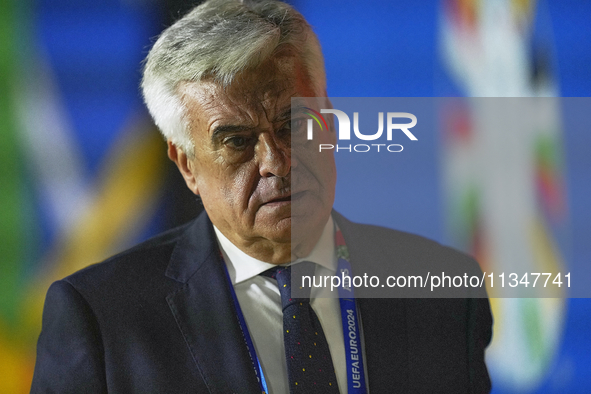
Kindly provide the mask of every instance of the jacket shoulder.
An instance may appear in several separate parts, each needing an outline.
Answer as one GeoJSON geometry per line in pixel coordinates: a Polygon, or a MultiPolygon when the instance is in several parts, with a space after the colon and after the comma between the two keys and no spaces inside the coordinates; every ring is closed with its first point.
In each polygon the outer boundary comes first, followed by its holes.
{"type": "Polygon", "coordinates": [[[82,269],[64,278],[63,281],[68,283],[79,291],[103,288],[108,288],[118,283],[122,286],[127,285],[132,287],[148,278],[163,277],[175,247],[192,223],[191,222],[159,234],[111,257],[105,260],[82,269]]]}
{"type": "Polygon", "coordinates": [[[474,258],[451,247],[443,245],[435,241],[422,236],[402,231],[374,225],[354,223],[348,220],[338,213],[335,217],[344,235],[351,253],[364,262],[373,266],[391,267],[395,267],[398,272],[414,272],[436,270],[443,270],[450,273],[476,275],[481,273],[480,267],[474,258]]]}

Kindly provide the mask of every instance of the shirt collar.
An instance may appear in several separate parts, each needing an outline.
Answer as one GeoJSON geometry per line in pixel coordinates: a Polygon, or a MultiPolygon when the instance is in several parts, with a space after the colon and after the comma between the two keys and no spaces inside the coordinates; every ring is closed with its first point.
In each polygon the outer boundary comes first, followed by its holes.
{"type": "MultiPolygon", "coordinates": [[[[254,258],[246,254],[237,247],[214,226],[214,230],[218,240],[233,285],[238,284],[254,277],[271,268],[275,267],[276,265],[264,262],[254,258]]],[[[334,239],[334,223],[331,215],[324,227],[321,237],[309,255],[304,258],[299,259],[286,265],[296,264],[303,261],[311,261],[324,267],[332,272],[336,272],[336,257],[334,239]]]]}

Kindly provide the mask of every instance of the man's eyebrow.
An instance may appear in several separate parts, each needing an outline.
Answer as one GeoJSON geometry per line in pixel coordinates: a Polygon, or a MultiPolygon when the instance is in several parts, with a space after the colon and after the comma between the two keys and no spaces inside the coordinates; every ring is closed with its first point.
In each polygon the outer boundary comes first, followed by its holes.
{"type": "Polygon", "coordinates": [[[277,116],[276,117],[274,121],[277,122],[288,120],[293,116],[295,116],[303,113],[303,107],[294,107],[292,108],[291,106],[287,108],[277,116]]]}
{"type": "Polygon", "coordinates": [[[306,112],[304,107],[302,106],[296,106],[291,109],[292,111],[291,116],[304,115],[306,112]]]}
{"type": "Polygon", "coordinates": [[[215,127],[212,133],[212,139],[218,138],[220,135],[237,132],[252,130],[254,128],[242,125],[220,125],[215,127]]]}
{"type": "MultiPolygon", "coordinates": [[[[242,125],[219,125],[214,128],[212,134],[212,139],[219,138],[220,135],[231,133],[238,132],[253,130],[255,128],[251,127],[242,125]]],[[[285,109],[285,110],[275,117],[274,122],[278,122],[285,121],[290,119],[292,115],[292,110],[291,106],[285,109]]],[[[294,107],[293,110],[293,114],[296,115],[303,113],[303,107],[294,107]]]]}
{"type": "Polygon", "coordinates": [[[291,107],[292,106],[288,107],[281,112],[275,117],[274,122],[279,122],[287,120],[291,118],[291,107]]]}

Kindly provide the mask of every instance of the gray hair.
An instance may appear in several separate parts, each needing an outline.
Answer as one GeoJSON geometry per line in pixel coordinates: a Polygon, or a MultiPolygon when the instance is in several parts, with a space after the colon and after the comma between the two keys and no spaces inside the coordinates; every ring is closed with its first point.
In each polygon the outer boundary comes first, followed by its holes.
{"type": "Polygon", "coordinates": [[[244,1],[230,0],[209,0],[195,8],[162,33],[147,56],[141,85],[145,102],[156,124],[166,139],[171,141],[191,157],[194,151],[194,144],[190,136],[184,107],[177,89],[182,82],[197,82],[209,78],[227,87],[241,71],[254,69],[266,60],[271,58],[280,48],[291,46],[300,57],[317,96],[325,96],[326,84],[323,57],[318,39],[302,15],[286,4],[275,0],[244,1]]]}

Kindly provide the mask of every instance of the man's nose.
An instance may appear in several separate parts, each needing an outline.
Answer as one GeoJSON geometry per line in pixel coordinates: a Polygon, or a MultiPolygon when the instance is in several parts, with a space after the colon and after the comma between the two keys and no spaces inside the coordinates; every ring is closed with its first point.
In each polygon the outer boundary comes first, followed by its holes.
{"type": "Polygon", "coordinates": [[[276,176],[281,177],[285,177],[289,174],[292,165],[291,156],[291,147],[284,141],[279,140],[276,136],[274,136],[269,133],[262,133],[259,138],[259,141],[256,147],[256,153],[258,160],[260,175],[264,177],[276,176]]]}

